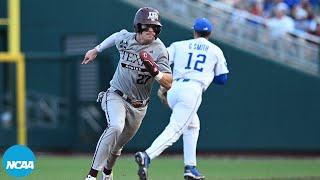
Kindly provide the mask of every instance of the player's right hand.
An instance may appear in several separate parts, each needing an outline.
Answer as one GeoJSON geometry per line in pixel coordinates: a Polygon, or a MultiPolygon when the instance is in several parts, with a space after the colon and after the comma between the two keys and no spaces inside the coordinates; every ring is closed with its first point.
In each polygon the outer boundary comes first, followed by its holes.
{"type": "Polygon", "coordinates": [[[159,74],[158,66],[154,61],[151,55],[149,54],[145,51],[140,51],[139,55],[144,65],[148,71],[153,77],[157,75],[158,74],[159,74]]]}
{"type": "Polygon", "coordinates": [[[88,51],[87,52],[85,55],[85,56],[82,62],[80,63],[82,64],[86,64],[92,61],[97,57],[98,53],[98,52],[95,48],[93,49],[92,49],[88,51]]]}

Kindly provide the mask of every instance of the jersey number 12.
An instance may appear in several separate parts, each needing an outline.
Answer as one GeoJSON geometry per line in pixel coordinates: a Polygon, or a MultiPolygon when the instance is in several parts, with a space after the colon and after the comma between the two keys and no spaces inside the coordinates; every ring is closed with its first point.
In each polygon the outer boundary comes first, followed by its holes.
{"type": "MultiPolygon", "coordinates": [[[[206,59],[206,55],[202,54],[198,54],[196,57],[198,58],[195,61],[195,65],[194,63],[193,69],[198,71],[201,72],[203,71],[203,68],[198,66],[200,66],[200,65],[205,63],[206,59]]],[[[191,69],[191,63],[193,55],[193,53],[188,53],[189,55],[188,63],[186,67],[184,68],[187,69],[191,69]]]]}

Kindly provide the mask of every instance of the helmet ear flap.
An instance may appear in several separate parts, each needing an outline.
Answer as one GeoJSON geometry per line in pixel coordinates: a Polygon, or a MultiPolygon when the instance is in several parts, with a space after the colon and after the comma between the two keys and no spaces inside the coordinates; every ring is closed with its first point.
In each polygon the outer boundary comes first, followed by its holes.
{"type": "Polygon", "coordinates": [[[156,30],[155,28],[155,32],[158,36],[159,35],[162,29],[162,26],[157,26],[156,30]]]}
{"type": "Polygon", "coordinates": [[[134,29],[136,33],[142,33],[142,27],[140,23],[139,23],[135,25],[134,24],[134,29]]]}

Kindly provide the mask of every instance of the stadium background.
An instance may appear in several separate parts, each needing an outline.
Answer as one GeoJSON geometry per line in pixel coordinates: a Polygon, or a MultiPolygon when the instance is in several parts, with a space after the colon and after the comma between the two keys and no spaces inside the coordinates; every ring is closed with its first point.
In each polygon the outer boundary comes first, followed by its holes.
{"type": "MultiPolygon", "coordinates": [[[[114,48],[108,50],[99,56],[96,62],[86,67],[80,65],[84,52],[114,32],[123,29],[133,30],[132,21],[137,8],[120,1],[112,0],[106,1],[98,0],[94,2],[81,0],[77,1],[43,1],[29,0],[21,2],[21,48],[26,57],[27,131],[27,145],[37,152],[51,152],[66,153],[93,152],[96,142],[104,128],[104,118],[99,106],[95,102],[95,98],[98,92],[106,89],[117,64],[118,55],[114,48]]],[[[272,153],[291,154],[318,155],[320,151],[319,115],[320,89],[320,82],[319,75],[311,75],[275,62],[269,59],[257,56],[225,43],[216,41],[213,37],[212,41],[222,48],[225,54],[230,71],[230,79],[226,86],[221,87],[213,85],[205,92],[199,114],[201,121],[201,128],[198,146],[198,151],[202,153],[225,153],[268,154],[272,153]]],[[[3,150],[16,143],[16,113],[15,92],[22,90],[16,89],[14,81],[16,70],[14,64],[0,63],[0,148],[3,150]]],[[[164,128],[168,122],[170,113],[155,96],[157,85],[153,88],[153,97],[146,116],[139,131],[132,141],[125,147],[124,152],[129,153],[146,148],[152,141],[164,128]]],[[[162,18],[164,27],[160,37],[166,46],[174,41],[192,37],[192,30],[181,26],[168,19],[162,18]]],[[[6,42],[8,29],[0,25],[0,50],[4,51],[8,49],[6,42]]],[[[180,141],[165,152],[181,152],[182,145],[180,141]]],[[[0,4],[0,16],[4,17],[7,11],[6,6],[7,2],[2,0],[0,4]]]]}

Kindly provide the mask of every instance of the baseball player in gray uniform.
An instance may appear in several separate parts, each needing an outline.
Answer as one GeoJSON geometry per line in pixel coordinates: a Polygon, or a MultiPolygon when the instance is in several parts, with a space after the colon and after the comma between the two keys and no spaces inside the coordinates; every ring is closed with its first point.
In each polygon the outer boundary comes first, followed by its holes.
{"type": "Polygon", "coordinates": [[[108,180],[112,179],[112,169],[117,159],[120,155],[123,147],[135,134],[140,126],[142,120],[146,113],[152,86],[154,79],[162,86],[169,90],[172,82],[171,70],[169,65],[168,54],[166,48],[158,36],[161,30],[162,25],[160,20],[159,12],[155,9],[149,7],[145,7],[139,9],[136,13],[134,20],[134,28],[135,32],[129,32],[126,30],[122,30],[113,34],[105,39],[103,42],[87,52],[81,64],[86,64],[94,60],[98,53],[110,47],[115,45],[120,54],[120,59],[114,75],[110,83],[110,88],[105,92],[99,93],[98,98],[101,102],[101,106],[105,114],[107,122],[107,126],[100,138],[96,146],[91,168],[85,180],[96,180],[98,171],[102,171],[103,180],[108,180]]]}

